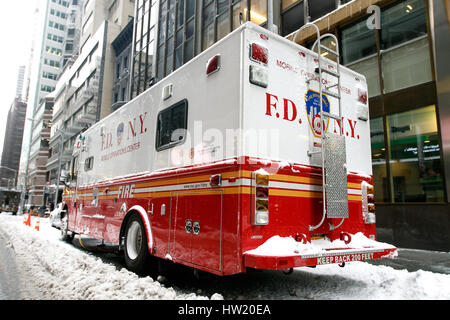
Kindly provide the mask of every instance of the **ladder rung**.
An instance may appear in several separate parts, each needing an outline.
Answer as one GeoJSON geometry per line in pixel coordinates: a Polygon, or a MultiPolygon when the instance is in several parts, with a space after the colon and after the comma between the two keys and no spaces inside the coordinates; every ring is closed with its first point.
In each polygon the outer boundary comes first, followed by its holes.
{"type": "Polygon", "coordinates": [[[339,53],[334,50],[331,49],[321,44],[320,47],[322,49],[323,49],[328,52],[336,56],[337,57],[339,57],[339,53]]]}
{"type": "Polygon", "coordinates": [[[326,88],[327,90],[338,86],[340,84],[336,83],[335,84],[328,86],[326,86],[326,88]]]}
{"type": "Polygon", "coordinates": [[[330,118],[332,118],[339,121],[342,119],[339,116],[332,114],[328,112],[322,111],[322,114],[327,117],[330,118]]]}
{"type": "Polygon", "coordinates": [[[334,93],[330,91],[326,90],[322,90],[322,93],[336,98],[339,99],[341,98],[339,93],[334,93]]]}
{"type": "Polygon", "coordinates": [[[321,151],[309,151],[308,149],[307,154],[310,158],[313,154],[318,154],[323,152],[321,151]]]}
{"type": "Polygon", "coordinates": [[[330,70],[325,68],[320,69],[323,71],[321,72],[327,73],[331,75],[339,78],[340,77],[339,73],[330,70]]]}

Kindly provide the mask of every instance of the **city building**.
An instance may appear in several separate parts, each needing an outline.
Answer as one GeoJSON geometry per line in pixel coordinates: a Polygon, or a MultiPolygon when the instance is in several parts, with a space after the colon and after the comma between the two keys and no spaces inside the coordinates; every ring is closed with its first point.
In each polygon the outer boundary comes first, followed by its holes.
{"type": "Polygon", "coordinates": [[[133,17],[134,3],[129,0],[108,1],[104,0],[90,0],[83,3],[80,41],[80,47],[77,58],[65,68],[58,80],[54,94],[54,102],[52,123],[49,147],[49,158],[47,162],[47,178],[51,186],[55,187],[59,184],[57,176],[70,181],[76,177],[76,164],[72,160],[72,152],[75,141],[79,134],[94,123],[110,114],[113,110],[113,89],[115,76],[116,56],[112,43],[127,26],[133,17]]]}
{"type": "Polygon", "coordinates": [[[11,188],[16,186],[21,154],[23,134],[27,105],[18,98],[15,98],[9,110],[6,125],[5,136],[3,146],[3,150],[1,158],[0,171],[0,186],[2,187],[11,188]]]}
{"type": "Polygon", "coordinates": [[[20,66],[19,69],[16,87],[16,92],[15,97],[21,99],[22,99],[24,82],[25,74],[25,66],[20,66]]]}
{"type": "Polygon", "coordinates": [[[48,96],[44,97],[42,102],[37,109],[34,116],[34,121],[33,134],[31,140],[31,145],[29,162],[28,175],[29,178],[28,203],[36,207],[47,205],[47,197],[44,195],[49,193],[47,185],[47,173],[46,166],[48,157],[50,133],[54,99],[50,93],[48,96]]]}
{"type": "Polygon", "coordinates": [[[129,101],[129,95],[131,80],[130,73],[132,52],[132,41],[134,20],[132,19],[112,43],[115,54],[115,70],[113,88],[113,100],[112,111],[115,111],[128,101],[129,101]]]}
{"type": "MultiPolygon", "coordinates": [[[[20,169],[24,174],[24,189],[41,190],[32,187],[29,174],[30,158],[36,158],[38,154],[30,152],[33,151],[39,153],[41,148],[41,139],[37,139],[41,134],[42,124],[42,120],[37,119],[37,113],[45,98],[50,93],[54,91],[56,84],[64,63],[64,45],[67,32],[67,22],[69,15],[69,8],[73,2],[78,0],[37,0],[34,15],[34,36],[31,51],[31,60],[28,67],[30,76],[28,82],[25,94],[25,98],[28,105],[27,117],[22,152],[21,166],[25,167],[20,169]]],[[[29,201],[32,199],[38,199],[25,194],[24,197],[29,201]]]]}
{"type": "MultiPolygon", "coordinates": [[[[448,193],[450,189],[450,108],[448,78],[450,73],[448,60],[450,7],[447,0],[320,0],[288,0],[276,1],[270,0],[273,27],[279,34],[304,46],[312,48],[315,38],[315,31],[312,27],[297,35],[296,31],[307,22],[312,22],[319,27],[321,34],[331,33],[338,37],[338,44],[329,39],[323,43],[333,49],[339,47],[340,63],[364,75],[368,82],[372,145],[373,170],[379,239],[399,246],[443,250],[450,250],[450,210],[448,193]]],[[[264,27],[268,26],[268,2],[261,0],[159,0],[136,0],[133,42],[130,97],[135,97],[194,57],[246,21],[251,21],[264,27]]]]}
{"type": "Polygon", "coordinates": [[[67,62],[74,60],[78,54],[80,44],[81,30],[82,13],[83,5],[83,0],[71,0],[68,9],[68,15],[66,27],[66,34],[64,40],[63,49],[63,66],[65,66],[67,62]]]}

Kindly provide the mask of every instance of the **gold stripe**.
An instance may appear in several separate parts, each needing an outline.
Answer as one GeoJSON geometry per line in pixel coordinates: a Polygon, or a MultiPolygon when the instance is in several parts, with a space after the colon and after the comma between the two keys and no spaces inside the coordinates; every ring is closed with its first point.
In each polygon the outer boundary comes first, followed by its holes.
{"type": "MultiPolygon", "coordinates": [[[[240,187],[225,188],[214,190],[204,190],[200,189],[194,190],[180,190],[172,191],[154,192],[150,192],[134,194],[133,198],[128,198],[131,199],[135,198],[138,199],[147,198],[170,197],[175,195],[175,194],[202,196],[217,194],[217,192],[221,192],[225,195],[230,195],[243,194],[247,195],[251,194],[251,187],[247,186],[240,187]]],[[[307,191],[285,190],[281,189],[269,189],[269,196],[295,197],[306,198],[322,198],[322,192],[307,191]]],[[[349,201],[361,201],[363,196],[359,195],[349,195],[348,198],[349,201]]],[[[112,196],[99,196],[99,199],[104,200],[111,200],[116,197],[112,196]]],[[[91,196],[85,196],[87,197],[80,196],[79,199],[82,200],[91,200],[94,198],[91,196]]]]}
{"type": "MultiPolygon", "coordinates": [[[[150,187],[166,186],[171,185],[192,183],[196,183],[204,181],[209,181],[211,174],[182,178],[176,178],[160,181],[151,181],[147,182],[139,183],[135,185],[135,189],[150,187]]],[[[269,179],[283,182],[298,183],[318,185],[322,185],[322,180],[317,178],[303,177],[292,176],[280,174],[271,174],[269,179]]],[[[229,172],[222,173],[222,179],[228,179],[232,177],[239,179],[240,178],[251,178],[252,171],[246,170],[237,171],[229,172]]],[[[357,183],[348,183],[348,188],[355,189],[361,189],[361,184],[357,183]]],[[[92,192],[92,188],[85,190],[79,190],[78,193],[83,194],[92,192]]],[[[109,189],[109,191],[117,191],[119,186],[114,186],[109,189]]],[[[98,190],[103,193],[107,187],[102,188],[98,190]]]]}
{"type": "Polygon", "coordinates": [[[349,201],[362,201],[362,196],[360,195],[349,195],[348,198],[349,201]]]}
{"type": "Polygon", "coordinates": [[[269,197],[272,196],[278,196],[293,197],[314,198],[322,198],[322,194],[321,192],[301,191],[288,190],[274,189],[269,189],[269,197]]]}
{"type": "Polygon", "coordinates": [[[349,181],[348,186],[348,188],[354,189],[358,189],[361,190],[361,184],[359,183],[350,183],[349,181]]]}

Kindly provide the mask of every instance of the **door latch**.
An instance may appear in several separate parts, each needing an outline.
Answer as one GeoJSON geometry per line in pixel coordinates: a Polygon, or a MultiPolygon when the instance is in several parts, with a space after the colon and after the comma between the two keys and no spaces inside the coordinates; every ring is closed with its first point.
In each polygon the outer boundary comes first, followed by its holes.
{"type": "Polygon", "coordinates": [[[198,221],[194,221],[193,224],[193,234],[198,235],[200,232],[200,222],[198,221]]]}
{"type": "Polygon", "coordinates": [[[191,233],[192,231],[192,220],[186,220],[185,225],[185,229],[186,233],[191,233]]]}

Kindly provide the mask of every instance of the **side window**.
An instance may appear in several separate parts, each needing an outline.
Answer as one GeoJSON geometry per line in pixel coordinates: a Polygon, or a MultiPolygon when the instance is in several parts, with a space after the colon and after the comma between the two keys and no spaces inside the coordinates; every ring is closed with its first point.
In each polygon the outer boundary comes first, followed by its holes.
{"type": "Polygon", "coordinates": [[[96,207],[98,207],[98,188],[94,188],[93,191],[92,195],[93,199],[91,202],[91,206],[96,207]]]}
{"type": "Polygon", "coordinates": [[[186,137],[187,121],[188,104],[187,100],[183,100],[175,104],[162,111],[158,114],[157,123],[156,142],[156,146],[157,152],[174,146],[183,143],[186,137]]]}
{"type": "Polygon", "coordinates": [[[94,162],[94,157],[90,157],[85,160],[84,169],[84,171],[88,171],[92,170],[94,162]]]}
{"type": "Polygon", "coordinates": [[[76,181],[77,179],[78,169],[78,165],[79,157],[77,156],[76,155],[73,159],[72,164],[71,177],[72,181],[76,181]]]}

